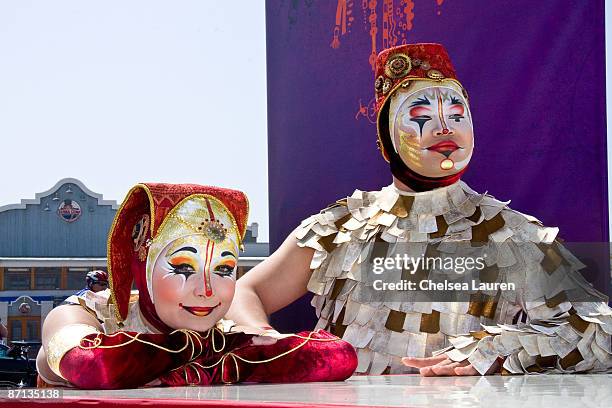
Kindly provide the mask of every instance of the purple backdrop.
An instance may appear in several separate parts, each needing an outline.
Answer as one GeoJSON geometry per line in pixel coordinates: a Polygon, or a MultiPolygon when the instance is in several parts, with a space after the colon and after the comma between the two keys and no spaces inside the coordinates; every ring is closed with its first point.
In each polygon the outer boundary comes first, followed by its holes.
{"type": "MultiPolygon", "coordinates": [[[[266,0],[267,38],[270,221],[271,249],[276,248],[301,219],[357,189],[374,190],[390,183],[390,171],[375,146],[376,132],[372,122],[373,72],[369,61],[374,37],[375,52],[396,42],[438,42],[446,45],[459,77],[469,93],[475,129],[475,153],[464,179],[477,191],[487,191],[502,200],[512,199],[511,207],[539,218],[547,225],[560,227],[564,240],[582,242],[608,242],[607,175],[605,133],[605,86],[604,1],[544,0],[487,1],[481,0],[325,0],[266,0]]],[[[315,315],[304,299],[274,316],[274,323],[287,330],[311,327],[315,315]]],[[[589,276],[596,286],[607,291],[610,273],[601,272],[598,276],[589,276]]],[[[607,263],[608,254],[602,253],[599,262],[607,263]]]]}

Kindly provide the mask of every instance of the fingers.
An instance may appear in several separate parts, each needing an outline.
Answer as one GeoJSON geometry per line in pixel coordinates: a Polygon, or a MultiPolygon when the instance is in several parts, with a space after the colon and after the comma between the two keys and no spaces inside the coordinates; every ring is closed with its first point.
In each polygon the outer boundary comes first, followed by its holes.
{"type": "Polygon", "coordinates": [[[406,357],[401,360],[403,364],[410,367],[419,368],[420,375],[425,377],[440,376],[474,376],[479,375],[478,371],[466,360],[462,362],[455,362],[447,358],[446,353],[438,356],[425,358],[416,358],[406,357]]]}
{"type": "Polygon", "coordinates": [[[267,330],[263,336],[270,337],[277,339],[282,339],[290,337],[292,337],[292,334],[282,334],[275,330],[267,330]]]}
{"type": "Polygon", "coordinates": [[[452,362],[452,360],[449,364],[441,365],[436,365],[431,367],[431,371],[432,371],[434,375],[441,376],[452,376],[456,375],[455,372],[455,368],[460,367],[460,363],[458,362],[452,362]]]}
{"type": "Polygon", "coordinates": [[[421,376],[425,377],[442,376],[452,376],[456,375],[453,368],[466,364],[462,362],[455,362],[449,359],[447,359],[435,365],[421,368],[420,371],[421,376]]]}
{"type": "Polygon", "coordinates": [[[480,375],[476,369],[470,364],[467,364],[469,365],[457,367],[454,369],[455,375],[464,376],[469,376],[480,375]]]}
{"type": "Polygon", "coordinates": [[[144,385],[144,387],[156,387],[162,384],[162,381],[158,378],[144,385]]]}
{"type": "Polygon", "coordinates": [[[447,356],[444,354],[432,357],[424,358],[419,358],[405,357],[401,360],[403,364],[410,367],[419,368],[427,367],[432,366],[447,360],[447,356]]]}
{"type": "Polygon", "coordinates": [[[274,344],[277,342],[277,338],[268,336],[254,336],[251,340],[252,345],[261,346],[265,346],[274,344]]]}

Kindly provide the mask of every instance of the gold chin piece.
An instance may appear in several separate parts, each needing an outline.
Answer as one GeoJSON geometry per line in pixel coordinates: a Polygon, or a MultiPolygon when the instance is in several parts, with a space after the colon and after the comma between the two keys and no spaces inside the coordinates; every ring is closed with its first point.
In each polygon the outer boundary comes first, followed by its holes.
{"type": "Polygon", "coordinates": [[[454,162],[450,159],[444,159],[441,163],[440,165],[441,169],[445,170],[449,170],[454,166],[454,162]]]}
{"type": "Polygon", "coordinates": [[[62,375],[60,371],[60,364],[61,360],[66,353],[72,349],[80,345],[82,339],[87,335],[100,332],[99,330],[92,326],[84,324],[72,324],[61,328],[52,336],[45,349],[47,357],[47,362],[51,370],[58,376],[67,381],[62,375]]]}
{"type": "Polygon", "coordinates": [[[395,54],[389,58],[385,65],[385,73],[388,77],[393,78],[400,78],[406,76],[410,72],[412,68],[412,64],[411,59],[408,55],[404,54],[395,54]]]}

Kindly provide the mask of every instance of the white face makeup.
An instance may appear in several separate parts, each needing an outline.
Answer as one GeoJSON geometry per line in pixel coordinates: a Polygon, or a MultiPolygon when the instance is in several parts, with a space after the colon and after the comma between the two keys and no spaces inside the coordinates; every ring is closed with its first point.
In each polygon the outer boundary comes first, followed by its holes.
{"type": "Polygon", "coordinates": [[[179,204],[166,216],[150,246],[147,262],[147,286],[157,314],[164,323],[173,329],[189,329],[203,332],[211,328],[224,316],[231,304],[234,295],[240,237],[235,221],[225,206],[219,201],[211,197],[196,195],[179,204]]]}
{"type": "Polygon", "coordinates": [[[420,175],[435,178],[454,175],[466,167],[471,157],[474,145],[472,120],[468,104],[458,87],[450,86],[431,86],[431,84],[415,82],[409,89],[400,89],[392,96],[389,112],[390,133],[394,149],[408,168],[420,175]]]}
{"type": "Polygon", "coordinates": [[[203,235],[190,235],[173,240],[161,253],[154,266],[152,279],[156,313],[169,326],[176,329],[183,328],[201,331],[205,331],[214,326],[227,312],[232,302],[235,290],[235,281],[237,266],[238,244],[229,238],[215,245],[203,235]]]}

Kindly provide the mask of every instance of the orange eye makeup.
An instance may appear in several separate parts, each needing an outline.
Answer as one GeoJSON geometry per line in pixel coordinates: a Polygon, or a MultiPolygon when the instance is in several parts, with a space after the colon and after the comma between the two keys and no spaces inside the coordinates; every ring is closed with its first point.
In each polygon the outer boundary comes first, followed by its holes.
{"type": "Polygon", "coordinates": [[[225,260],[220,263],[220,265],[224,265],[229,267],[233,269],[236,265],[236,262],[233,260],[225,260]]]}
{"type": "Polygon", "coordinates": [[[178,255],[176,256],[172,256],[168,261],[169,264],[174,266],[185,265],[189,266],[194,270],[198,268],[198,262],[194,259],[191,257],[187,255],[178,255]]]}
{"type": "Polygon", "coordinates": [[[237,264],[237,260],[235,255],[229,251],[225,251],[220,255],[227,258],[221,260],[219,264],[214,268],[214,273],[220,276],[231,276],[237,264]]]}

